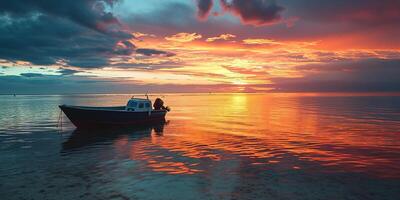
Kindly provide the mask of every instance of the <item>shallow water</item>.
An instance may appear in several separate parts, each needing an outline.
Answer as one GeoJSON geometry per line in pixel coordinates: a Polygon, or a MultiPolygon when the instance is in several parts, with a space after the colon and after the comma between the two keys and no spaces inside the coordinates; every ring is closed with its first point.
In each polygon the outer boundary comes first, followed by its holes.
{"type": "Polygon", "coordinates": [[[76,131],[64,115],[62,129],[58,128],[59,104],[70,104],[99,106],[106,105],[123,105],[130,96],[126,95],[27,96],[0,96],[0,199],[400,199],[400,95],[285,94],[171,94],[164,97],[165,102],[173,109],[168,115],[166,124],[149,127],[134,128],[130,130],[95,131],[88,132],[76,131]]]}

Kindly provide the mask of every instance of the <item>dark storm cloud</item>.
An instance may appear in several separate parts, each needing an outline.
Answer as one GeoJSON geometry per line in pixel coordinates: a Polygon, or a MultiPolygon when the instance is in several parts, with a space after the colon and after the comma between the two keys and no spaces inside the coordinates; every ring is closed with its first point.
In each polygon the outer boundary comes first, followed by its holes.
{"type": "Polygon", "coordinates": [[[38,77],[42,77],[45,75],[38,73],[22,73],[19,75],[24,77],[31,78],[38,77]]]}
{"type": "Polygon", "coordinates": [[[76,73],[82,72],[78,70],[77,70],[62,68],[61,69],[57,71],[60,73],[61,73],[61,75],[65,76],[72,75],[76,73]]]}
{"type": "Polygon", "coordinates": [[[11,17],[28,17],[32,14],[40,13],[56,17],[66,18],[78,24],[101,32],[112,33],[119,33],[119,30],[113,30],[107,25],[114,24],[119,24],[118,19],[110,12],[106,12],[106,6],[112,6],[119,0],[84,0],[74,1],[68,0],[46,1],[22,0],[14,0],[10,1],[0,1],[0,13],[5,13],[11,15],[11,17]]]}
{"type": "MultiPolygon", "coordinates": [[[[224,11],[228,11],[237,16],[241,19],[244,24],[249,24],[259,26],[277,23],[281,20],[281,13],[284,9],[284,7],[278,6],[274,0],[220,0],[220,4],[224,11]]],[[[204,19],[208,16],[213,5],[213,0],[197,0],[198,15],[200,19],[204,19]]]]}
{"type": "Polygon", "coordinates": [[[203,19],[207,18],[207,17],[210,12],[213,5],[213,0],[197,0],[198,13],[198,17],[201,19],[203,19]]]}
{"type": "MultiPolygon", "coordinates": [[[[345,23],[355,23],[361,25],[365,24],[366,25],[377,24],[377,25],[398,23],[400,19],[400,1],[396,0],[383,0],[379,1],[375,0],[354,0],[350,1],[346,0],[324,1],[318,0],[295,1],[287,0],[280,0],[278,5],[275,0],[220,0],[221,6],[227,11],[229,11],[240,17],[245,24],[262,25],[275,23],[281,20],[282,11],[286,10],[287,17],[297,17],[301,20],[325,22],[334,23],[338,22],[345,23]]],[[[202,10],[198,4],[199,15],[202,10]]]]}
{"type": "Polygon", "coordinates": [[[113,0],[93,0],[71,1],[67,0],[55,1],[44,1],[17,0],[13,1],[0,1],[0,58],[10,61],[27,61],[37,65],[48,65],[57,63],[67,65],[81,67],[101,67],[107,65],[109,58],[118,55],[128,55],[133,52],[135,47],[132,43],[130,46],[128,40],[132,38],[131,34],[123,31],[119,22],[113,14],[106,11],[107,6],[112,6],[117,1],[113,0]],[[125,45],[116,45],[120,43],[125,45]]]}
{"type": "Polygon", "coordinates": [[[281,91],[313,91],[318,92],[322,91],[343,92],[375,92],[380,91],[391,92],[400,91],[400,64],[400,60],[368,59],[355,61],[342,61],[319,65],[315,64],[311,65],[300,66],[296,68],[298,71],[305,73],[305,76],[300,78],[276,78],[272,79],[275,89],[281,91]]]}
{"type": "Polygon", "coordinates": [[[236,15],[240,17],[244,24],[250,24],[259,26],[263,25],[272,24],[277,22],[281,20],[281,13],[284,9],[284,8],[276,4],[274,0],[251,0],[253,1],[245,0],[230,0],[232,1],[224,0],[220,0],[221,4],[224,9],[231,12],[236,15]]]}
{"type": "Polygon", "coordinates": [[[121,41],[116,47],[114,50],[114,53],[118,55],[129,55],[135,51],[133,50],[137,47],[129,41],[121,41]]]}
{"type": "Polygon", "coordinates": [[[79,70],[68,69],[66,68],[62,68],[56,71],[62,75],[47,75],[40,73],[21,73],[20,75],[21,77],[30,78],[37,78],[50,77],[54,77],[67,76],[72,75],[76,73],[83,72],[79,70]]]}
{"type": "Polygon", "coordinates": [[[140,48],[136,50],[136,53],[141,54],[146,56],[150,56],[159,55],[168,57],[175,56],[175,54],[170,52],[164,51],[153,49],[140,48]]]}
{"type": "Polygon", "coordinates": [[[299,18],[312,21],[329,22],[335,22],[354,23],[370,25],[371,24],[378,24],[397,23],[400,18],[400,1],[396,0],[353,0],[351,1],[345,0],[325,1],[317,0],[307,0],[307,4],[303,1],[288,1],[285,5],[289,6],[290,14],[301,17],[299,18]]]}

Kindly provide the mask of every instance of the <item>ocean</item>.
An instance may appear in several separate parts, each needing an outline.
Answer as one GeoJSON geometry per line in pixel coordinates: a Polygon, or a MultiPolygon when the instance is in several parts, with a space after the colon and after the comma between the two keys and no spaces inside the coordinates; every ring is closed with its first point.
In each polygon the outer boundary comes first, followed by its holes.
{"type": "Polygon", "coordinates": [[[361,199],[391,199],[396,200],[400,198],[400,94],[307,93],[235,94],[211,94],[174,94],[152,95],[151,99],[161,97],[172,110],[166,117],[167,123],[155,126],[134,127],[130,130],[107,130],[88,131],[76,130],[66,117],[59,118],[60,112],[58,105],[63,104],[95,106],[112,106],[125,105],[131,95],[34,95],[0,96],[0,196],[1,200],[12,199],[220,199],[361,199]]]}

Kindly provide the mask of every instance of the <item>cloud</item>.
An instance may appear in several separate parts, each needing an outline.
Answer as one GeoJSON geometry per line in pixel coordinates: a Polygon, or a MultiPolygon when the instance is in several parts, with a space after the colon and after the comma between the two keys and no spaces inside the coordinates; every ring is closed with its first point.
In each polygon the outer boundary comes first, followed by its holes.
{"type": "MultiPolygon", "coordinates": [[[[204,36],[209,36],[218,35],[222,33],[233,33],[241,38],[262,38],[268,36],[269,39],[289,41],[317,40],[324,42],[320,47],[324,49],[353,49],[357,48],[368,49],[375,48],[380,49],[391,48],[393,49],[398,47],[400,43],[399,31],[400,27],[395,25],[399,20],[396,10],[400,1],[392,0],[384,0],[380,1],[372,0],[359,0],[351,1],[345,0],[329,1],[311,0],[306,2],[302,1],[279,0],[274,3],[285,9],[279,13],[281,20],[275,22],[280,25],[270,26],[242,26],[244,23],[238,23],[230,16],[226,16],[231,14],[233,9],[220,12],[218,17],[209,17],[212,19],[205,21],[199,20],[196,13],[198,11],[195,0],[189,1],[161,1],[160,5],[151,9],[133,14],[128,14],[123,20],[124,24],[128,24],[132,29],[163,36],[170,35],[180,32],[185,32],[190,33],[195,32],[204,36]],[[375,7],[382,13],[375,16],[381,16],[372,20],[350,17],[343,17],[353,13],[363,13],[365,9],[368,13],[374,13],[375,7]],[[293,24],[293,26],[289,28],[285,25],[293,24]],[[370,34],[363,34],[367,31],[370,34]]],[[[221,5],[220,1],[214,1],[214,7],[220,9],[221,5]]],[[[248,0],[248,2],[253,4],[254,0],[248,0]]],[[[229,4],[231,0],[226,0],[229,4]]]]}
{"type": "Polygon", "coordinates": [[[389,48],[394,49],[398,47],[400,43],[399,35],[400,31],[398,24],[400,20],[400,1],[396,0],[383,0],[379,1],[373,0],[336,0],[332,1],[310,0],[305,3],[302,1],[278,1],[286,8],[285,12],[285,16],[297,18],[295,25],[291,27],[291,31],[279,31],[275,34],[280,34],[280,37],[291,35],[295,38],[299,39],[308,38],[321,39],[325,45],[324,48],[330,48],[334,47],[338,49],[351,48],[368,49],[372,48],[381,49],[389,48]]]}
{"type": "Polygon", "coordinates": [[[244,39],[243,42],[244,44],[253,45],[265,45],[263,44],[277,45],[281,44],[281,43],[274,40],[268,39],[259,39],[261,38],[254,39],[250,38],[248,39],[244,39]]]}
{"type": "Polygon", "coordinates": [[[228,40],[236,37],[235,35],[231,34],[222,34],[216,37],[207,38],[206,41],[207,42],[213,42],[219,40],[228,40]]]}
{"type": "MultiPolygon", "coordinates": [[[[159,59],[154,60],[150,57],[150,63],[149,60],[141,58],[133,62],[129,60],[125,62],[117,62],[110,65],[112,67],[123,69],[129,69],[133,68],[136,70],[152,70],[167,69],[171,69],[178,68],[182,67],[182,62],[170,59],[161,60],[159,59]]],[[[167,55],[161,55],[162,57],[164,56],[165,57],[167,55]]],[[[154,55],[157,56],[157,55],[158,54],[154,55]]]]}
{"type": "Polygon", "coordinates": [[[153,37],[153,38],[157,36],[153,34],[142,33],[140,32],[135,32],[132,34],[136,37],[135,38],[139,39],[137,38],[149,37],[153,37]]]}
{"type": "MultiPolygon", "coordinates": [[[[296,78],[280,77],[273,78],[267,73],[268,69],[263,68],[224,67],[233,72],[253,76],[266,77],[273,83],[265,83],[240,85],[240,87],[246,88],[246,92],[257,91],[305,92],[400,92],[400,81],[398,78],[400,75],[400,60],[378,59],[366,59],[362,60],[357,60],[339,61],[332,63],[313,64],[298,66],[294,68],[304,75],[296,78]]],[[[33,73],[26,73],[20,76],[0,76],[0,93],[60,93],[59,88],[63,88],[62,93],[75,93],[79,92],[100,93],[125,93],[131,91],[133,87],[136,91],[144,91],[149,90],[153,92],[206,92],[213,91],[228,92],[237,91],[238,85],[228,84],[207,84],[203,85],[199,84],[166,84],[160,85],[135,82],[130,82],[123,79],[110,79],[79,76],[62,76],[48,75],[33,73]]],[[[187,72],[191,75],[196,76],[224,77],[224,75],[204,72],[187,72]]]]}
{"type": "Polygon", "coordinates": [[[171,1],[160,1],[160,6],[155,7],[152,9],[138,13],[128,14],[121,18],[124,24],[130,26],[132,30],[137,30],[141,32],[154,34],[157,36],[164,36],[162,37],[173,35],[177,33],[196,33],[200,35],[218,35],[222,33],[238,31],[237,24],[231,21],[218,21],[214,20],[202,21],[198,19],[194,6],[191,2],[195,0],[191,0],[189,1],[181,1],[177,2],[171,1]]]}
{"type": "Polygon", "coordinates": [[[118,1],[114,0],[93,0],[71,1],[67,0],[53,1],[38,1],[17,0],[13,1],[0,1],[0,59],[4,59],[11,62],[22,61],[26,61],[36,65],[46,65],[59,64],[86,68],[95,67],[102,67],[108,65],[110,58],[121,55],[128,55],[133,52],[134,45],[129,45],[129,40],[133,38],[133,35],[123,30],[121,24],[113,13],[106,11],[118,1]],[[118,46],[116,45],[123,42],[124,46],[118,46]]]}
{"type": "MultiPolygon", "coordinates": [[[[255,68],[248,68],[232,66],[221,66],[224,68],[232,72],[240,74],[251,75],[268,75],[268,73],[265,69],[265,68],[261,67],[255,68]]],[[[267,68],[269,67],[265,67],[267,68]]]]}
{"type": "Polygon", "coordinates": [[[159,50],[153,49],[140,48],[136,50],[136,53],[141,54],[146,56],[150,56],[159,55],[168,57],[175,56],[175,54],[173,53],[159,50]]]}
{"type": "MultiPolygon", "coordinates": [[[[281,21],[281,12],[285,9],[282,7],[277,5],[274,0],[220,0],[220,4],[223,10],[231,13],[236,16],[240,17],[241,21],[245,24],[257,26],[261,26],[275,24],[281,21]]],[[[198,12],[197,14],[199,19],[203,20],[207,18],[212,8],[213,4],[213,0],[197,0],[197,4],[198,12]]],[[[293,21],[289,19],[288,24],[292,25],[293,21]]]]}
{"type": "Polygon", "coordinates": [[[43,77],[44,75],[45,74],[37,73],[21,73],[20,76],[27,77],[28,78],[43,77]]]}
{"type": "Polygon", "coordinates": [[[378,59],[373,59],[354,60],[346,61],[341,61],[322,64],[312,64],[295,67],[299,72],[304,74],[303,77],[293,78],[278,77],[270,79],[274,82],[275,89],[279,91],[292,91],[296,92],[300,91],[319,92],[396,92],[400,91],[400,65],[400,60],[378,59]]]}
{"type": "Polygon", "coordinates": [[[107,11],[106,7],[113,6],[118,0],[91,0],[71,1],[67,0],[49,1],[14,0],[12,1],[0,1],[0,13],[12,15],[10,17],[28,17],[33,14],[41,14],[68,19],[76,23],[94,30],[110,34],[124,34],[114,27],[113,25],[120,25],[118,20],[112,13],[107,11]]]}
{"type": "Polygon", "coordinates": [[[136,47],[136,46],[129,41],[125,40],[127,41],[122,41],[118,42],[114,48],[114,54],[119,55],[131,55],[136,47]]]}
{"type": "Polygon", "coordinates": [[[77,73],[81,72],[83,71],[70,69],[62,68],[56,72],[60,73],[64,76],[73,75],[77,73]]]}
{"type": "Polygon", "coordinates": [[[240,17],[243,23],[252,25],[259,26],[274,24],[278,23],[281,19],[281,12],[285,9],[282,7],[277,5],[274,0],[230,0],[232,1],[225,0],[221,0],[221,5],[225,11],[229,11],[235,15],[240,17]]]}
{"type": "Polygon", "coordinates": [[[209,13],[210,13],[211,9],[213,5],[213,0],[197,0],[198,14],[198,18],[202,20],[207,18],[209,13]]]}
{"type": "Polygon", "coordinates": [[[291,7],[291,13],[298,16],[302,19],[313,21],[327,22],[354,23],[361,25],[370,25],[396,24],[400,18],[400,1],[396,0],[382,0],[378,1],[374,0],[354,0],[350,1],[346,0],[324,1],[316,0],[309,0],[306,5],[305,3],[300,1],[294,1],[287,5],[291,7]]]}
{"type": "Polygon", "coordinates": [[[186,33],[182,32],[168,37],[165,37],[166,40],[175,42],[179,42],[184,43],[194,41],[194,40],[202,38],[202,35],[195,33],[186,33]]]}

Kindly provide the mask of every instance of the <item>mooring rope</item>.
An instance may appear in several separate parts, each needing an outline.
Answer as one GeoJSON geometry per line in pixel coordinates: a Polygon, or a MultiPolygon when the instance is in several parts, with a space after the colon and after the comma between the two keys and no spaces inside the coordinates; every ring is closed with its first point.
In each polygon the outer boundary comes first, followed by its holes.
{"type": "Polygon", "coordinates": [[[62,122],[63,124],[62,119],[62,111],[60,108],[60,110],[57,122],[57,127],[61,132],[62,130],[62,122]]]}

